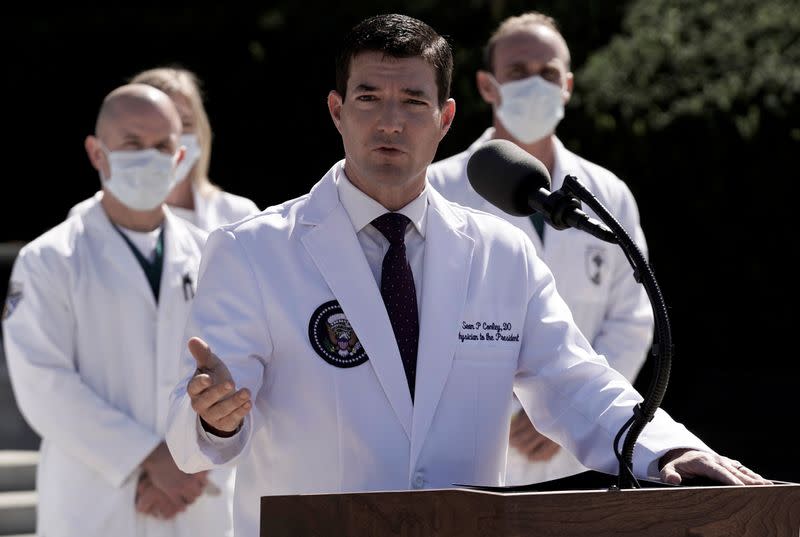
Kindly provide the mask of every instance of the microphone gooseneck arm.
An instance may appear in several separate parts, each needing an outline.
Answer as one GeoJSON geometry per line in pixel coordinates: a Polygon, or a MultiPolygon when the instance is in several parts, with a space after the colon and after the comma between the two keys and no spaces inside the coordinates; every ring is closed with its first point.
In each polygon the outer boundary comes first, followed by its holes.
{"type": "Polygon", "coordinates": [[[673,348],[671,330],[666,306],[660,289],[653,273],[643,254],[612,214],[608,212],[600,202],[575,176],[566,175],[562,189],[575,196],[590,207],[610,229],[618,240],[614,241],[621,246],[633,268],[636,281],[644,285],[654,313],[655,327],[655,341],[650,352],[656,361],[655,371],[643,401],[635,407],[634,414],[618,432],[614,447],[619,463],[618,488],[640,488],[632,470],[633,452],[637,438],[646,426],[653,418],[665,395],[669,379],[673,348]],[[628,429],[621,453],[618,448],[619,440],[626,429],[628,429]]]}
{"type": "Polygon", "coordinates": [[[568,193],[560,189],[551,193],[541,190],[531,193],[528,197],[528,202],[531,207],[537,208],[549,225],[558,230],[562,230],[572,227],[590,234],[601,240],[614,244],[618,243],[617,237],[609,228],[593,219],[581,210],[580,202],[568,193]],[[543,200],[542,195],[546,196],[543,200]]]}

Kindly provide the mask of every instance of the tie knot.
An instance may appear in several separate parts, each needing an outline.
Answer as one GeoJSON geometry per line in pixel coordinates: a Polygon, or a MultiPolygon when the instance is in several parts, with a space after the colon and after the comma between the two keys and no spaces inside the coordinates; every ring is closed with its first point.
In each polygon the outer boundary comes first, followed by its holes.
{"type": "Polygon", "coordinates": [[[408,217],[400,213],[389,212],[373,220],[372,225],[380,231],[389,242],[391,244],[404,244],[404,239],[405,231],[410,221],[408,217]]]}

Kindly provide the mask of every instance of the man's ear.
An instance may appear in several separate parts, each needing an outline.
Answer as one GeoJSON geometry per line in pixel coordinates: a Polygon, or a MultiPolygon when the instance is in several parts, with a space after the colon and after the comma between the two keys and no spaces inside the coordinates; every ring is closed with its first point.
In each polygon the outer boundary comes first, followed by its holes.
{"type": "Polygon", "coordinates": [[[186,156],[186,147],[181,145],[178,149],[178,153],[177,158],[175,162],[175,166],[176,166],[184,160],[186,156]]]}
{"type": "Polygon", "coordinates": [[[495,84],[493,75],[487,71],[479,70],[476,74],[476,84],[479,92],[484,101],[490,104],[496,105],[500,105],[500,95],[496,84],[495,84]]]}
{"type": "Polygon", "coordinates": [[[341,133],[341,110],[343,102],[342,96],[336,90],[331,90],[328,95],[327,102],[330,115],[338,131],[341,133]]]}
{"type": "Polygon", "coordinates": [[[96,136],[90,135],[86,137],[84,144],[87,155],[93,167],[107,177],[109,173],[109,167],[105,153],[102,149],[100,140],[96,136]]]}
{"type": "Polygon", "coordinates": [[[454,119],[456,108],[455,99],[449,98],[442,107],[441,112],[441,132],[440,141],[446,135],[450,128],[454,119]]]}
{"type": "Polygon", "coordinates": [[[566,75],[565,85],[562,91],[565,106],[569,101],[573,92],[574,82],[574,77],[572,72],[568,72],[566,75]]]}

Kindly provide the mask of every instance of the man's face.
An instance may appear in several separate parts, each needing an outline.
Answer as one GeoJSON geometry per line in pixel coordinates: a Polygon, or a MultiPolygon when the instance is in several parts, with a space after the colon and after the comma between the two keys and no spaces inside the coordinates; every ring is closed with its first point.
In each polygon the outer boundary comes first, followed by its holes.
{"type": "MultiPolygon", "coordinates": [[[[160,109],[147,103],[138,103],[134,102],[127,106],[123,106],[104,126],[100,135],[106,150],[113,151],[117,150],[132,151],[154,148],[163,153],[174,156],[179,146],[180,131],[176,129],[176,123],[160,109]]],[[[104,177],[109,177],[110,171],[107,156],[97,137],[88,137],[93,141],[87,146],[93,161],[102,172],[104,177]]]]}
{"type": "Polygon", "coordinates": [[[371,195],[374,190],[386,189],[421,190],[424,185],[426,168],[433,159],[438,145],[452,123],[456,103],[451,99],[440,109],[434,68],[419,57],[397,59],[378,52],[363,52],[352,58],[345,99],[333,90],[329,95],[328,102],[330,113],[342,137],[346,157],[345,172],[355,185],[371,195]]]}
{"type": "MultiPolygon", "coordinates": [[[[562,37],[550,28],[542,25],[532,25],[499,39],[495,44],[492,57],[495,80],[501,84],[538,75],[564,90],[564,102],[568,101],[572,88],[572,75],[568,66],[568,51],[562,37]]],[[[485,79],[486,72],[480,72],[478,79],[479,88],[485,99],[499,105],[499,96],[492,86],[485,79]]]]}

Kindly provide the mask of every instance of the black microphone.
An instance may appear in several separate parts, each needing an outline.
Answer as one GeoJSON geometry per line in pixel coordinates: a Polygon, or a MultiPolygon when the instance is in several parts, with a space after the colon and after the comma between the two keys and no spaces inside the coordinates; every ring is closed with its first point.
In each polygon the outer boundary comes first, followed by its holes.
{"type": "Polygon", "coordinates": [[[617,242],[613,233],[602,223],[589,217],[581,208],[580,202],[571,195],[560,190],[551,193],[549,190],[551,183],[549,172],[542,162],[509,140],[496,139],[489,141],[476,150],[470,157],[467,166],[467,175],[471,185],[482,197],[508,214],[515,216],[528,216],[536,212],[541,213],[548,224],[557,230],[561,230],[572,227],[585,231],[607,242],[617,242]]]}

